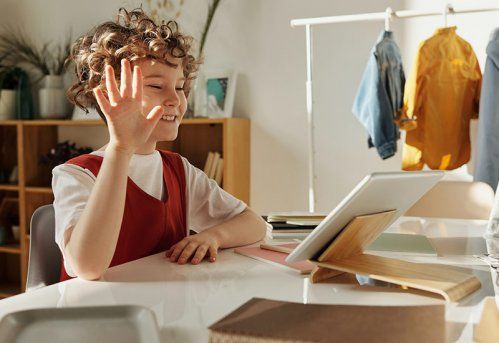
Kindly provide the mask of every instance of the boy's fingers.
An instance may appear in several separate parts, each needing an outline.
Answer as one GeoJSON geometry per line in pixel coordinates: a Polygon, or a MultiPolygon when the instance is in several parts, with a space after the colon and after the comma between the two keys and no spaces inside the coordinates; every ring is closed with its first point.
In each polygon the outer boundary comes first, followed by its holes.
{"type": "Polygon", "coordinates": [[[170,256],[170,260],[173,262],[175,262],[185,246],[187,245],[187,242],[185,241],[179,241],[181,242],[177,243],[170,256]]]}
{"type": "Polygon", "coordinates": [[[108,93],[110,102],[113,106],[117,104],[117,103],[121,98],[116,82],[114,71],[114,69],[109,65],[108,64],[105,68],[106,82],[106,86],[108,93]]]}
{"type": "Polygon", "coordinates": [[[139,66],[134,66],[133,76],[132,87],[132,96],[133,98],[141,101],[142,99],[143,83],[143,79],[141,69],[139,66]]]}
{"type": "Polygon", "coordinates": [[[209,247],[209,251],[210,259],[209,257],[210,262],[215,262],[217,257],[217,252],[218,254],[217,248],[213,247],[215,246],[211,246],[209,247]]]}
{"type": "Polygon", "coordinates": [[[169,258],[171,256],[176,245],[175,245],[171,247],[167,250],[166,249],[165,256],[165,257],[169,258]]]}
{"type": "Polygon", "coordinates": [[[120,88],[121,96],[124,98],[128,98],[132,96],[132,76],[130,62],[126,59],[122,59],[121,62],[121,83],[120,88]]]}
{"type": "Polygon", "coordinates": [[[164,111],[162,107],[161,106],[157,106],[153,108],[147,116],[147,119],[151,126],[154,127],[162,117],[164,111]]]}
{"type": "Polygon", "coordinates": [[[179,258],[178,257],[178,262],[179,264],[183,264],[187,262],[187,261],[192,255],[198,246],[198,244],[193,242],[190,242],[183,250],[179,258]]]}
{"type": "Polygon", "coordinates": [[[197,264],[201,261],[202,261],[205,256],[208,249],[208,247],[204,245],[202,245],[198,247],[194,256],[192,259],[192,264],[197,264]]]}
{"type": "Polygon", "coordinates": [[[99,106],[103,113],[107,116],[111,109],[111,106],[108,100],[103,93],[101,89],[97,88],[94,88],[93,91],[94,95],[99,106]]]}

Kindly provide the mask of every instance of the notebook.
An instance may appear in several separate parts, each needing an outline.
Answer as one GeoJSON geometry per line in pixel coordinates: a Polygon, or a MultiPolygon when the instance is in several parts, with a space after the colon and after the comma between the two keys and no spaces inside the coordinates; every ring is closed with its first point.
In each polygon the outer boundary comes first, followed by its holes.
{"type": "Polygon", "coordinates": [[[387,253],[394,253],[398,255],[414,255],[437,256],[437,253],[427,237],[423,235],[411,234],[387,233],[382,233],[367,249],[367,251],[377,251],[387,253]]]}
{"type": "Polygon", "coordinates": [[[209,327],[210,334],[209,341],[213,343],[230,342],[253,342],[257,343],[268,342],[379,342],[383,343],[400,342],[412,343],[429,342],[445,342],[445,308],[443,304],[437,305],[407,306],[372,306],[305,304],[271,300],[259,298],[253,298],[228,315],[209,327]]]}
{"type": "Polygon", "coordinates": [[[300,274],[308,274],[312,271],[315,266],[314,264],[308,261],[302,261],[294,263],[288,263],[284,261],[288,254],[281,252],[262,249],[257,246],[248,246],[244,247],[235,248],[234,252],[257,260],[271,264],[278,267],[283,268],[297,272],[300,274]]]}
{"type": "Polygon", "coordinates": [[[299,212],[296,211],[292,212],[277,212],[269,213],[266,220],[270,223],[275,222],[285,222],[288,220],[320,220],[324,219],[327,215],[327,213],[319,213],[299,212]]]}

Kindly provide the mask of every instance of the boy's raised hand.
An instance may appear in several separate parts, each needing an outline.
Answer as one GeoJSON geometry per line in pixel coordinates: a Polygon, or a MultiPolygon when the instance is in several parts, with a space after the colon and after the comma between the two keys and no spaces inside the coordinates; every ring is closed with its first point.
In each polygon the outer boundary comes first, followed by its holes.
{"type": "Polygon", "coordinates": [[[105,70],[105,78],[107,93],[107,97],[102,90],[98,88],[94,88],[93,92],[100,108],[106,117],[110,136],[110,146],[116,149],[130,153],[134,153],[136,149],[146,142],[163,114],[163,109],[160,105],[152,108],[149,113],[144,113],[142,105],[143,79],[140,67],[135,66],[132,74],[130,62],[126,59],[121,59],[121,83],[119,89],[116,80],[114,70],[110,65],[106,65],[105,70]]]}

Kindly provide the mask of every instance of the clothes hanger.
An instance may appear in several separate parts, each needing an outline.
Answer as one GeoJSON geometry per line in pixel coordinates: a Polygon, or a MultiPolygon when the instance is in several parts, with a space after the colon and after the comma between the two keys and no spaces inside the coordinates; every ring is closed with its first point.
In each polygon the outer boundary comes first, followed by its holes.
{"type": "Polygon", "coordinates": [[[448,3],[448,4],[445,5],[443,13],[444,25],[443,27],[445,28],[448,27],[448,14],[454,14],[454,9],[452,5],[448,3]]]}
{"type": "Polygon", "coordinates": [[[393,11],[391,7],[387,7],[385,11],[386,15],[385,20],[385,31],[391,31],[391,27],[390,26],[394,11],[393,13],[393,11]]]}

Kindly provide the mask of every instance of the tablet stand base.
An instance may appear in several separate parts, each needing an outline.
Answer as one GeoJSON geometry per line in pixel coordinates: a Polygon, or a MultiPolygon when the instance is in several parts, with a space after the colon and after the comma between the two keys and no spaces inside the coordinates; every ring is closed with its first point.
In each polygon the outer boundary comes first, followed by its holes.
{"type": "Polygon", "coordinates": [[[374,279],[439,294],[447,301],[457,301],[472,293],[481,287],[480,281],[474,276],[466,273],[461,269],[450,266],[407,262],[401,260],[364,253],[367,248],[384,230],[395,214],[395,210],[355,217],[340,233],[316,260],[311,261],[317,264],[310,277],[312,283],[320,282],[345,272],[364,275],[374,279]]]}

